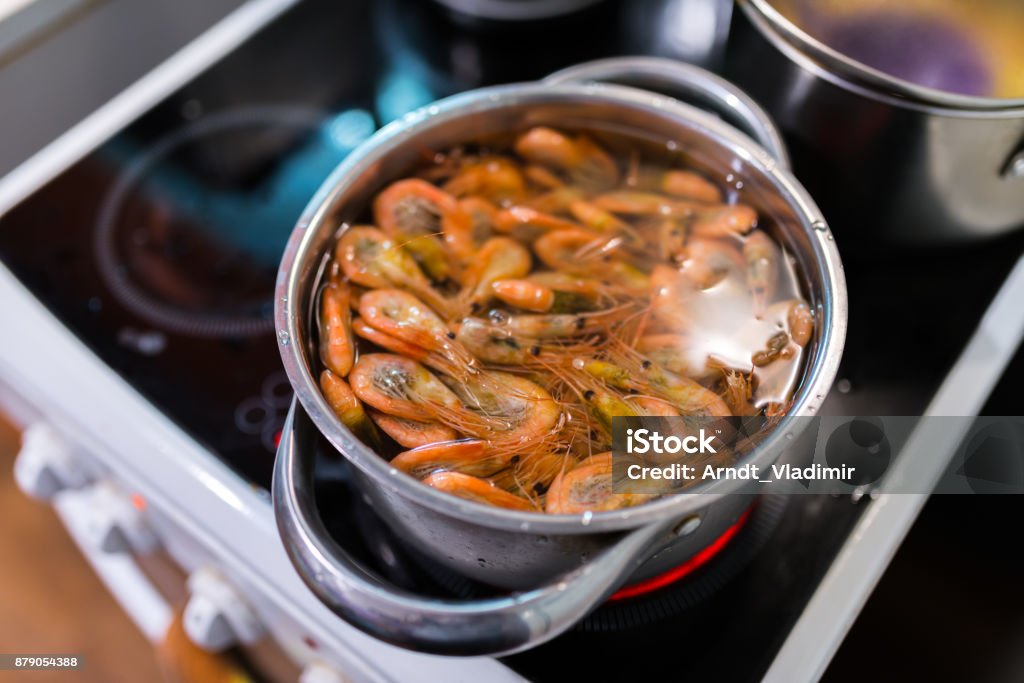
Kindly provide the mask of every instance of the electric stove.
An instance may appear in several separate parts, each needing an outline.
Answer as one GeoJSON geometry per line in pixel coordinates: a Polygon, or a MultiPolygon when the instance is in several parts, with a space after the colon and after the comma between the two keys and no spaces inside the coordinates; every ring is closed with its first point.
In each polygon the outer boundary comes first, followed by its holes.
{"type": "MultiPolygon", "coordinates": [[[[871,496],[765,496],[698,561],[644,586],[627,588],[562,637],[499,662],[432,658],[400,652],[357,633],[318,605],[290,570],[274,534],[267,497],[275,447],[292,394],[279,364],[272,319],[272,295],[279,255],[299,213],[331,169],[379,126],[437,98],[481,85],[533,79],[586,59],[622,54],[661,54],[716,65],[722,60],[721,32],[732,4],[707,0],[607,1],[558,19],[507,24],[454,17],[434,3],[394,0],[335,2],[265,2],[264,27],[202,65],[178,68],[181,83],[137,109],[113,135],[101,136],[3,214],[0,225],[3,294],[17,303],[38,343],[27,342],[17,322],[5,329],[0,377],[69,438],[103,460],[102,474],[146,495],[172,527],[205,548],[202,561],[222,568],[299,661],[328,660],[359,680],[459,679],[699,678],[742,681],[779,678],[782,655],[811,641],[797,641],[842,552],[868,553],[876,574],[886,567],[887,550],[855,547],[856,527],[873,523],[871,496]]],[[[939,393],[958,394],[948,377],[1024,248],[1022,235],[949,250],[898,250],[859,239],[857,226],[829,217],[844,260],[850,298],[849,334],[839,380],[822,407],[828,415],[922,415],[939,393]]],[[[450,576],[404,549],[349,491],[345,462],[323,455],[319,501],[328,526],[389,581],[431,594],[470,597],[489,590],[450,576]]],[[[860,603],[835,607],[833,630],[840,639],[860,603]]],[[[1020,334],[991,354],[996,380],[1020,334]]],[[[826,645],[807,671],[821,672],[838,641],[826,645]]]]}

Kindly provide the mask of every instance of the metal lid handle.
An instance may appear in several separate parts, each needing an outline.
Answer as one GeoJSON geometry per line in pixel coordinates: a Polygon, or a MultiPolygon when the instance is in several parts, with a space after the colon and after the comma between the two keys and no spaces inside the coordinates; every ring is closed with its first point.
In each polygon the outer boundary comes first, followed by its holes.
{"type": "Polygon", "coordinates": [[[317,429],[300,405],[294,400],[282,433],[276,461],[272,489],[273,504],[281,538],[297,572],[318,598],[348,623],[377,638],[409,649],[444,655],[504,655],[527,649],[561,634],[589,612],[644,560],[647,550],[675,523],[672,519],[637,529],[588,563],[535,590],[516,593],[504,597],[467,601],[442,600],[418,596],[383,583],[332,541],[316,511],[313,493],[313,468],[312,447],[317,429]]]}
{"type": "Polygon", "coordinates": [[[788,169],[791,164],[782,136],[766,112],[743,91],[728,81],[704,69],[671,59],[655,57],[614,57],[584,63],[558,71],[544,79],[545,83],[563,83],[601,81],[657,90],[717,114],[757,142],[778,161],[781,166],[788,169]]]}

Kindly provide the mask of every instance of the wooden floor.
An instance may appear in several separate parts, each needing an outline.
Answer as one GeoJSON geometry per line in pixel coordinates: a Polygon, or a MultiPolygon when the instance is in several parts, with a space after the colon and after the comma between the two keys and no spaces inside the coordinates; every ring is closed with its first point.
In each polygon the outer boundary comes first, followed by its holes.
{"type": "Polygon", "coordinates": [[[145,683],[163,681],[157,666],[153,649],[107,592],[68,537],[55,514],[47,505],[30,500],[16,488],[12,478],[12,464],[20,436],[0,416],[0,591],[0,653],[79,653],[85,656],[87,666],[81,671],[16,673],[0,671],[0,681],[26,681],[30,683],[47,683],[51,681],[73,681],[77,683],[145,683]]]}

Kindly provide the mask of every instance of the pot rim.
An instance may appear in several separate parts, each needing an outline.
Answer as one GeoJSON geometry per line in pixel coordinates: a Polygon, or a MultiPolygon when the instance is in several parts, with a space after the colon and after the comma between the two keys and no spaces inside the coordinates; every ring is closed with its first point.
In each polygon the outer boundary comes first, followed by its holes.
{"type": "Polygon", "coordinates": [[[888,74],[851,58],[815,38],[785,17],[767,0],[737,0],[747,17],[758,31],[788,58],[810,72],[846,90],[899,107],[948,116],[969,116],[983,118],[1006,118],[1024,115],[1024,98],[1000,98],[965,95],[919,85],[888,74]]]}
{"type": "MultiPolygon", "coordinates": [[[[706,506],[723,495],[741,490],[746,483],[731,479],[699,485],[700,493],[673,494],[639,506],[612,511],[557,515],[509,510],[461,499],[434,489],[397,470],[357,438],[338,421],[324,399],[304,356],[307,340],[300,335],[299,316],[309,316],[310,310],[295,310],[302,291],[314,283],[300,279],[301,265],[314,258],[322,267],[322,255],[308,253],[320,226],[330,217],[344,186],[372,169],[378,159],[407,142],[419,132],[449,120],[526,103],[588,101],[642,110],[672,120],[674,124],[708,136],[768,178],[799,218],[811,248],[822,290],[821,312],[823,320],[817,354],[794,398],[794,408],[743,462],[756,463],[774,457],[788,436],[800,431],[793,423],[794,416],[815,416],[837,373],[846,333],[848,306],[845,280],[836,244],[820,212],[804,188],[762,148],[741,132],[702,110],[645,90],[611,84],[546,84],[532,82],[484,88],[457,94],[421,108],[391,122],[358,147],[331,173],[302,213],[283,253],[275,290],[275,324],[282,361],[296,396],[322,434],[357,468],[379,485],[431,510],[482,526],[522,532],[557,534],[584,534],[624,530],[672,516],[681,516],[706,506]]],[[[322,268],[316,268],[314,278],[320,278],[322,268]]]]}

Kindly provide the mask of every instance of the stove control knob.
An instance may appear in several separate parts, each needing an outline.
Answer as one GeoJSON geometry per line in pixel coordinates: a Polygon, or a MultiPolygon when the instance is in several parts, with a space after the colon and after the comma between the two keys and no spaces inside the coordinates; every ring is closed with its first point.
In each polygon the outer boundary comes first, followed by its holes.
{"type": "Polygon", "coordinates": [[[258,641],[265,632],[256,615],[232,586],[217,573],[208,569],[199,569],[188,578],[190,597],[185,607],[183,620],[185,632],[196,645],[209,652],[218,652],[239,644],[249,645],[258,641]]]}
{"type": "Polygon", "coordinates": [[[85,513],[88,517],[83,526],[88,539],[94,547],[108,553],[149,553],[157,547],[159,542],[146,520],[143,511],[133,502],[131,498],[109,482],[100,482],[92,487],[89,493],[89,505],[85,513]]]}
{"type": "Polygon", "coordinates": [[[41,500],[49,500],[59,491],[67,489],[81,488],[87,483],[88,477],[81,463],[65,440],[46,422],[38,422],[31,425],[23,432],[21,449],[14,464],[14,477],[20,489],[29,496],[41,500]]]}
{"type": "Polygon", "coordinates": [[[336,670],[321,662],[317,662],[308,665],[304,668],[299,677],[298,683],[348,683],[349,679],[336,670]]]}

